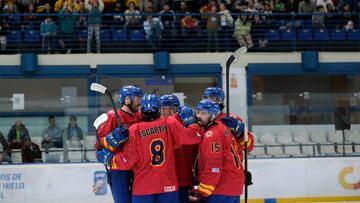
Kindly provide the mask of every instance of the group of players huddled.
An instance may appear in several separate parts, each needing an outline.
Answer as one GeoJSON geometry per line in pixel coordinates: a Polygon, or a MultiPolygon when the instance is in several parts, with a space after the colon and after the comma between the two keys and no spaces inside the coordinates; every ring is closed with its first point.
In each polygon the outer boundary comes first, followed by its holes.
{"type": "MultiPolygon", "coordinates": [[[[118,113],[122,125],[118,126],[113,110],[107,112],[107,120],[102,123],[98,129],[98,134],[100,142],[97,146],[96,156],[99,162],[104,163],[109,170],[112,187],[112,192],[115,203],[166,203],[206,202],[239,203],[244,184],[251,184],[251,173],[245,174],[242,166],[244,145],[244,125],[240,118],[232,114],[228,115],[222,112],[224,97],[222,88],[212,87],[205,89],[202,100],[196,105],[194,111],[186,106],[180,106],[178,98],[174,95],[164,95],[159,98],[153,94],[143,94],[142,90],[135,86],[123,86],[119,92],[119,100],[121,107],[118,113]]],[[[253,134],[248,133],[247,151],[252,151],[254,141],[253,134]]]]}

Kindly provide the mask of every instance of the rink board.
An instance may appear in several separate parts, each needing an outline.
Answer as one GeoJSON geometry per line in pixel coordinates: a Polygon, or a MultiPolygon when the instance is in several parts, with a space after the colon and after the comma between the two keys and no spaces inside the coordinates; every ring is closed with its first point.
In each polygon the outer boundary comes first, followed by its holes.
{"type": "MultiPolygon", "coordinates": [[[[249,160],[249,168],[252,172],[254,185],[249,188],[249,202],[260,203],[316,202],[343,202],[347,201],[360,202],[360,157],[349,157],[345,158],[304,158],[282,159],[255,159],[249,160]]],[[[0,202],[13,203],[46,203],[50,202],[57,203],[66,203],[70,202],[85,203],[108,203],[112,202],[110,189],[106,184],[106,179],[104,175],[104,168],[101,164],[93,163],[80,163],[76,164],[4,165],[0,166],[0,202]]]]}

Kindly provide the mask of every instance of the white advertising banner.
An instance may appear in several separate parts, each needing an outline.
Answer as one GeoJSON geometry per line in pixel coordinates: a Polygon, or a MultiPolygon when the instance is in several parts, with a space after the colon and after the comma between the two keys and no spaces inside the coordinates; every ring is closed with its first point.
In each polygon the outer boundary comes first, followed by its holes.
{"type": "Polygon", "coordinates": [[[269,159],[249,160],[249,169],[253,175],[253,179],[254,185],[249,187],[249,198],[284,198],[307,197],[331,197],[354,196],[358,196],[360,201],[360,157],[349,157],[345,158],[304,158],[282,159],[269,159]]]}
{"type": "Polygon", "coordinates": [[[0,202],[13,203],[67,203],[71,202],[82,203],[111,203],[112,202],[111,192],[106,180],[106,175],[104,165],[94,163],[88,164],[55,164],[21,165],[14,165],[0,166],[0,202]]]}
{"type": "MultiPolygon", "coordinates": [[[[254,185],[249,187],[249,199],[256,199],[300,198],[315,197],[358,197],[360,202],[360,157],[349,157],[347,158],[304,158],[282,159],[257,159],[249,160],[249,168],[253,175],[253,179],[254,185]]],[[[111,192],[106,180],[106,173],[102,164],[92,163],[84,163],[82,164],[40,164],[18,165],[4,165],[0,166],[0,202],[13,203],[67,203],[71,202],[82,203],[108,203],[112,202],[111,192]]]]}

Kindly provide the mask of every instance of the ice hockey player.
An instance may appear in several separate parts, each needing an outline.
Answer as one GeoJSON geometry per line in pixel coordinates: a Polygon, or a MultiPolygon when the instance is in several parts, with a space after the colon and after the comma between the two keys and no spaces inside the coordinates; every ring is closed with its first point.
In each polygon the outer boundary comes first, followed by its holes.
{"type": "MultiPolygon", "coordinates": [[[[224,124],[230,129],[237,139],[235,140],[241,144],[242,150],[238,150],[239,154],[241,158],[241,164],[243,161],[243,151],[245,143],[244,140],[244,125],[241,118],[234,114],[230,114],[229,117],[226,113],[222,112],[222,111],[225,107],[224,103],[224,99],[225,95],[222,89],[218,87],[210,87],[206,88],[203,94],[203,98],[205,99],[209,99],[216,102],[218,104],[221,111],[219,115],[218,114],[217,120],[222,122],[224,124]]],[[[254,138],[252,133],[248,131],[248,140],[247,144],[248,152],[252,151],[254,143],[254,138]]],[[[252,184],[252,176],[250,172],[249,171],[245,174],[246,176],[245,184],[250,185],[252,184]]]]}
{"type": "Polygon", "coordinates": [[[199,144],[198,167],[198,177],[199,185],[196,191],[190,197],[191,201],[200,201],[208,203],[222,202],[231,203],[236,203],[240,202],[240,196],[243,190],[241,186],[244,184],[244,173],[238,151],[242,149],[236,140],[237,139],[223,123],[216,118],[220,112],[219,105],[215,102],[205,98],[198,103],[195,110],[195,114],[199,125],[204,128],[205,131],[200,146],[199,144]]]}
{"type": "MultiPolygon", "coordinates": [[[[135,174],[134,179],[132,203],[154,202],[163,203],[167,202],[175,203],[179,202],[178,198],[178,186],[175,168],[173,149],[175,145],[184,144],[190,145],[197,144],[201,141],[200,128],[196,123],[190,124],[185,129],[174,117],[160,118],[160,106],[158,98],[154,95],[145,95],[141,101],[141,109],[143,120],[144,121],[133,125],[129,128],[129,139],[126,143],[122,151],[114,154],[107,150],[97,150],[97,157],[107,165],[119,169],[133,169],[135,174]]],[[[193,118],[187,118],[183,116],[187,120],[196,120],[193,118]]]]}
{"type": "MultiPolygon", "coordinates": [[[[134,86],[123,86],[119,91],[119,101],[122,107],[117,111],[120,118],[121,127],[120,125],[119,127],[116,121],[115,115],[113,110],[111,110],[106,113],[108,119],[102,124],[100,126],[98,130],[98,135],[102,146],[114,153],[119,152],[121,143],[128,135],[128,128],[134,124],[141,121],[141,115],[139,111],[140,101],[143,94],[142,90],[138,87],[134,86]]],[[[112,186],[112,192],[114,199],[114,203],[131,203],[131,192],[128,190],[131,186],[131,171],[125,170],[118,170],[111,167],[110,175],[112,186]]]]}
{"type": "MultiPolygon", "coordinates": [[[[192,188],[193,184],[193,174],[192,169],[194,164],[198,149],[198,145],[180,145],[174,147],[174,152],[176,175],[178,180],[179,188],[179,202],[184,203],[189,203],[189,192],[192,188]]],[[[179,109],[178,107],[180,104],[178,98],[174,95],[164,95],[160,97],[161,115],[163,117],[174,116],[181,124],[183,119],[185,122],[185,126],[190,123],[195,121],[185,121],[187,117],[188,118],[192,118],[193,113],[192,109],[186,106],[181,106],[179,109]],[[176,113],[178,108],[180,113],[176,113]],[[182,120],[179,115],[183,116],[182,120]]]]}

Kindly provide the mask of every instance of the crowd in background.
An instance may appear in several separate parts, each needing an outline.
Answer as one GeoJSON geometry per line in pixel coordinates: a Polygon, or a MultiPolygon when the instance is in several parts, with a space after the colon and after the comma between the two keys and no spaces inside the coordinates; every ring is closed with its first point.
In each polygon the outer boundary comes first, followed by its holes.
{"type": "MultiPolygon", "coordinates": [[[[22,163],[42,162],[42,153],[38,144],[32,142],[31,137],[29,131],[26,127],[21,120],[16,120],[14,125],[12,125],[8,133],[7,139],[3,137],[0,140],[3,148],[3,152],[0,156],[0,163],[3,161],[11,161],[11,150],[16,149],[21,150],[22,163]]],[[[56,120],[54,116],[48,116],[48,127],[43,130],[42,137],[41,147],[48,151],[49,148],[77,147],[81,147],[84,142],[84,136],[81,128],[77,124],[77,119],[74,115],[70,117],[68,126],[66,128],[62,129],[56,125],[56,120]]]]}
{"type": "Polygon", "coordinates": [[[229,0],[225,1],[207,0],[168,1],[164,0],[157,1],[149,0],[0,0],[0,10],[1,14],[0,27],[0,42],[2,51],[6,49],[6,34],[12,30],[40,30],[43,52],[48,53],[56,52],[63,53],[71,53],[76,46],[82,46],[83,52],[100,52],[100,29],[140,30],[145,34],[144,38],[155,48],[154,41],[165,38],[178,39],[178,35],[184,37],[191,35],[196,39],[207,38],[208,42],[207,47],[217,49],[221,40],[228,42],[229,38],[234,38],[241,46],[245,45],[249,48],[254,46],[254,42],[261,47],[266,46],[266,39],[264,30],[273,28],[278,25],[280,29],[288,29],[303,25],[305,21],[310,21],[311,28],[318,29],[332,28],[343,29],[351,29],[358,28],[359,20],[360,4],[358,0],[267,0],[248,0],[241,1],[229,0]],[[280,16],[272,14],[282,14],[297,13],[305,15],[295,18],[290,15],[280,16]],[[96,49],[92,49],[93,35],[95,38],[96,49]],[[76,34],[82,31],[87,31],[85,36],[76,34]],[[279,21],[286,22],[278,24],[279,21]],[[255,41],[252,36],[256,36],[255,41]]]}

